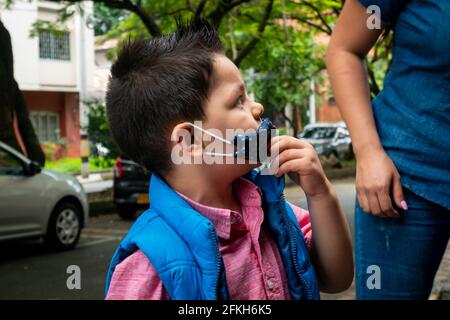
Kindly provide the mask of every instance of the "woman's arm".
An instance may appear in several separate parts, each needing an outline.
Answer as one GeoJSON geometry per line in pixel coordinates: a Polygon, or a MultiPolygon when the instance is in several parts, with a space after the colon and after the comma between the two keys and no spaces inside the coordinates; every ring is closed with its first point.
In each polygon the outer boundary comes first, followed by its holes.
{"type": "Polygon", "coordinates": [[[364,7],[356,0],[347,0],[333,32],[327,52],[327,67],[337,104],[351,134],[353,148],[357,161],[356,188],[359,202],[364,211],[368,212],[381,217],[398,217],[398,212],[393,206],[391,199],[391,193],[397,206],[407,210],[400,182],[400,176],[392,161],[385,152],[381,144],[376,128],[372,112],[367,73],[364,62],[364,58],[380,36],[386,24],[381,22],[382,29],[368,29],[367,22],[369,16],[364,7]]]}

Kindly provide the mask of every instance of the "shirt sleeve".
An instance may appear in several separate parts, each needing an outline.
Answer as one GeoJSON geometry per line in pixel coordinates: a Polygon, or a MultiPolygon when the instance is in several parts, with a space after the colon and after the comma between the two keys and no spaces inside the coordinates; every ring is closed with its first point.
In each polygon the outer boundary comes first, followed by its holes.
{"type": "Polygon", "coordinates": [[[119,264],[116,267],[112,276],[106,300],[169,300],[169,297],[160,279],[156,270],[142,251],[138,250],[129,256],[119,264]]]}
{"type": "Polygon", "coordinates": [[[312,245],[312,228],[311,224],[309,211],[301,208],[289,202],[288,203],[291,207],[292,208],[301,229],[307,245],[308,246],[308,250],[311,251],[312,245]]]}
{"type": "Polygon", "coordinates": [[[405,6],[406,0],[357,0],[366,8],[374,5],[378,7],[381,16],[381,20],[388,23],[392,23],[395,22],[398,16],[405,6]]]}

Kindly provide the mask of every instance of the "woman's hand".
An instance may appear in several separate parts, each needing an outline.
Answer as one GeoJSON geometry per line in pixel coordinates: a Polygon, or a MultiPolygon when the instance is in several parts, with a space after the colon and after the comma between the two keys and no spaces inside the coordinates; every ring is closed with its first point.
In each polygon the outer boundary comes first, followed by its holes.
{"type": "Polygon", "coordinates": [[[327,67],[337,104],[350,132],[357,160],[356,187],[359,203],[364,211],[382,217],[398,217],[398,211],[393,207],[394,202],[399,208],[407,209],[406,201],[404,202],[399,173],[392,162],[383,149],[376,127],[371,104],[367,72],[363,61],[387,25],[381,20],[382,29],[368,29],[366,23],[370,15],[362,5],[357,0],[345,1],[345,4],[333,32],[327,52],[327,67]]]}
{"type": "Polygon", "coordinates": [[[400,208],[407,210],[408,208],[404,199],[402,187],[400,181],[400,176],[393,162],[382,148],[374,148],[376,149],[365,150],[357,155],[356,186],[357,195],[360,206],[366,212],[379,217],[390,217],[395,218],[399,217],[399,213],[394,207],[394,203],[400,208]]]}
{"type": "Polygon", "coordinates": [[[284,174],[288,174],[291,179],[304,190],[305,194],[310,197],[316,198],[329,195],[331,187],[329,182],[326,177],[316,152],[311,144],[291,136],[284,135],[275,137],[271,140],[271,154],[276,160],[271,163],[271,171],[278,177],[284,174]],[[276,167],[274,169],[272,165],[276,167]]]}

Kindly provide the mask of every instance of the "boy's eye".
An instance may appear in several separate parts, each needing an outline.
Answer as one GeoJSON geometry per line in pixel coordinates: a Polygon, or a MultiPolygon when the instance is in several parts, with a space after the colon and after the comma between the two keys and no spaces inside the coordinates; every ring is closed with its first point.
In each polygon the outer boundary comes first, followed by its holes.
{"type": "Polygon", "coordinates": [[[237,106],[242,106],[243,104],[243,96],[241,95],[237,100],[235,104],[237,106]]]}

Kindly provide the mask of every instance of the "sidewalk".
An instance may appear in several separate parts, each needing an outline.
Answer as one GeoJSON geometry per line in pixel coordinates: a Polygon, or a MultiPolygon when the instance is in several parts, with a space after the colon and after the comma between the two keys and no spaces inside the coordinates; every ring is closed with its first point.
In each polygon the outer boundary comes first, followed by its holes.
{"type": "Polygon", "coordinates": [[[112,207],[113,192],[112,194],[113,181],[112,179],[113,175],[112,172],[92,173],[86,178],[84,178],[80,175],[76,176],[77,180],[82,184],[87,196],[91,209],[98,204],[110,203],[112,207]]]}

